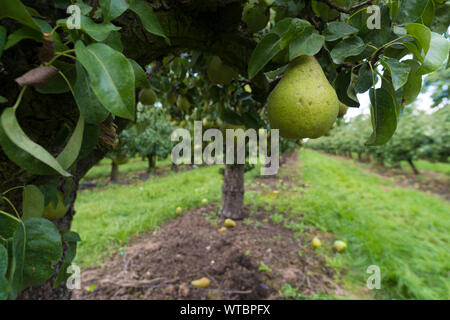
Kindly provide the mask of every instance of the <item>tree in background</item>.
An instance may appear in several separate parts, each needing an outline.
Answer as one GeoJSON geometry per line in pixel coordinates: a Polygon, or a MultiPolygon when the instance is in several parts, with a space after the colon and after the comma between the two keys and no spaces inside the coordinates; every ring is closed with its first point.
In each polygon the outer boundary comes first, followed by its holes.
{"type": "Polygon", "coordinates": [[[171,135],[174,129],[161,108],[140,105],[138,106],[137,119],[136,123],[129,128],[123,131],[120,136],[124,143],[124,148],[130,157],[139,156],[147,158],[148,162],[148,172],[149,174],[153,173],[156,167],[156,159],[166,159],[171,153],[173,146],[171,139],[171,135]]]}

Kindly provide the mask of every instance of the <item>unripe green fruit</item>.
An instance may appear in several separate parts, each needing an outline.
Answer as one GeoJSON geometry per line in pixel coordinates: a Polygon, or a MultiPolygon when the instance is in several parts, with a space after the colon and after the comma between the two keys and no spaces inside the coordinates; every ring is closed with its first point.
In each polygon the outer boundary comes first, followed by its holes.
{"type": "Polygon", "coordinates": [[[181,207],[177,207],[176,210],[176,214],[179,215],[181,214],[183,210],[182,209],[181,207]]]}
{"type": "Polygon", "coordinates": [[[220,58],[216,56],[214,56],[211,61],[208,67],[207,72],[209,80],[214,84],[226,85],[231,82],[236,73],[232,68],[224,64],[220,58]]]}
{"type": "Polygon", "coordinates": [[[335,91],[326,78],[320,65],[313,56],[301,56],[291,61],[282,79],[272,91],[268,98],[268,116],[272,129],[279,129],[281,136],[288,139],[317,138],[324,135],[332,126],[336,119],[339,109],[339,101],[335,91]]]}
{"type": "Polygon", "coordinates": [[[340,102],[339,105],[339,112],[337,118],[343,118],[343,117],[346,113],[348,109],[348,107],[344,104],[340,102]]]}
{"type": "Polygon", "coordinates": [[[157,97],[154,91],[150,88],[144,88],[143,90],[142,88],[139,94],[139,101],[144,105],[152,105],[156,102],[157,98],[157,97]]]}
{"type": "Polygon", "coordinates": [[[59,191],[57,191],[56,196],[57,194],[57,199],[58,201],[56,205],[55,204],[53,200],[49,202],[47,206],[45,207],[43,217],[49,220],[56,220],[60,219],[65,216],[68,211],[70,207],[70,204],[66,205],[64,205],[64,199],[63,194],[59,191]]]}
{"type": "Polygon", "coordinates": [[[178,97],[176,103],[177,107],[181,109],[187,113],[190,109],[191,105],[188,99],[185,97],[181,95],[179,96],[178,97]]]}
{"type": "Polygon", "coordinates": [[[264,28],[267,24],[269,20],[269,11],[262,5],[255,1],[251,1],[250,3],[246,5],[243,11],[242,19],[246,24],[250,32],[254,33],[259,31],[264,28]]]}
{"type": "Polygon", "coordinates": [[[175,104],[177,100],[177,96],[174,91],[169,91],[166,95],[166,102],[169,104],[175,104]]]}

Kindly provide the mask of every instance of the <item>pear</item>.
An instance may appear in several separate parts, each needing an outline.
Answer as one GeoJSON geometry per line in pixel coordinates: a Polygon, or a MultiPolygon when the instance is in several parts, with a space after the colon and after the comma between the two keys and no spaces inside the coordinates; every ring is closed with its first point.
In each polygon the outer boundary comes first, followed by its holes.
{"type": "Polygon", "coordinates": [[[339,110],[337,118],[343,118],[343,117],[346,113],[348,109],[348,107],[344,104],[340,102],[339,105],[339,110]]]}
{"type": "Polygon", "coordinates": [[[145,88],[141,90],[139,94],[139,101],[144,105],[152,105],[156,102],[157,98],[157,97],[154,91],[150,88],[145,88]]]}
{"type": "Polygon", "coordinates": [[[270,94],[268,98],[268,116],[272,129],[279,129],[281,136],[288,139],[313,138],[317,138],[324,135],[332,126],[336,119],[339,109],[339,101],[335,91],[328,81],[320,65],[314,57],[310,56],[301,56],[291,61],[283,77],[270,94]]]}
{"type": "Polygon", "coordinates": [[[234,220],[230,219],[226,219],[224,222],[225,227],[230,228],[232,228],[236,226],[236,222],[234,220]]]}
{"type": "Polygon", "coordinates": [[[167,92],[166,97],[166,102],[169,104],[175,104],[177,99],[177,96],[175,92],[171,90],[172,91],[167,92]]]}
{"type": "Polygon", "coordinates": [[[176,103],[177,107],[181,109],[187,113],[190,109],[191,105],[188,99],[185,97],[181,95],[179,96],[178,97],[176,103]]]}
{"type": "Polygon", "coordinates": [[[65,205],[65,201],[64,196],[61,192],[57,190],[56,194],[57,198],[57,203],[55,204],[53,200],[50,201],[45,208],[44,211],[43,217],[47,219],[52,221],[57,220],[65,216],[68,211],[70,207],[70,204],[65,205]]]}
{"type": "Polygon", "coordinates": [[[196,287],[203,288],[207,288],[209,287],[211,282],[210,281],[208,278],[204,277],[201,278],[197,280],[192,281],[191,284],[196,287]]]}
{"type": "Polygon", "coordinates": [[[208,67],[207,72],[209,80],[214,84],[226,85],[231,82],[236,73],[232,68],[222,62],[222,61],[218,56],[214,56],[211,61],[208,67]]]}
{"type": "Polygon", "coordinates": [[[246,24],[250,32],[254,33],[259,31],[264,28],[267,24],[269,20],[269,12],[266,8],[262,3],[258,3],[258,1],[250,1],[244,8],[242,16],[242,19],[246,24]]]}

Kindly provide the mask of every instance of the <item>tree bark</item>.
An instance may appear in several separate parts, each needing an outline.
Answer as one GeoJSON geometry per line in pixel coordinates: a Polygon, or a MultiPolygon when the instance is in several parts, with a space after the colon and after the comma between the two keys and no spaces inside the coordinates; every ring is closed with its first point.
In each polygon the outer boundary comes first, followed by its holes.
{"type": "Polygon", "coordinates": [[[112,161],[111,168],[110,180],[114,182],[119,180],[119,165],[114,161],[112,161]]]}
{"type": "Polygon", "coordinates": [[[236,220],[241,220],[245,218],[245,213],[243,209],[244,199],[244,177],[245,165],[241,164],[234,165],[226,165],[224,173],[224,181],[222,189],[223,200],[222,201],[221,218],[228,218],[236,220]]]}
{"type": "Polygon", "coordinates": [[[414,164],[412,160],[413,159],[409,159],[407,160],[413,171],[415,175],[421,174],[420,173],[414,164]]]}
{"type": "Polygon", "coordinates": [[[148,162],[148,171],[147,169],[148,174],[152,174],[155,170],[156,166],[156,156],[155,156],[152,154],[151,154],[147,156],[148,162]]]}

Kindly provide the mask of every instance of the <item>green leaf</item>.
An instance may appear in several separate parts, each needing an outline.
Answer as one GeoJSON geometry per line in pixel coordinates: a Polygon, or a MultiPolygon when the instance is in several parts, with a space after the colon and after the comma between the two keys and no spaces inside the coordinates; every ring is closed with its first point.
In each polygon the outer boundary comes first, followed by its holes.
{"type": "Polygon", "coordinates": [[[77,247],[77,243],[81,241],[81,239],[77,233],[70,231],[63,235],[63,239],[67,244],[67,249],[65,253],[63,261],[58,274],[53,285],[53,288],[57,288],[60,284],[68,280],[69,275],[67,272],[67,270],[72,263],[76,255],[77,247]]]}
{"type": "Polygon", "coordinates": [[[135,79],[135,86],[138,87],[143,87],[148,88],[150,87],[150,83],[145,72],[141,66],[135,61],[131,59],[129,59],[130,62],[133,68],[135,79]]]}
{"type": "Polygon", "coordinates": [[[107,22],[114,19],[118,17],[122,14],[127,10],[129,6],[127,2],[126,1],[116,0],[100,0],[100,5],[102,9],[103,19],[107,22]]]}
{"type": "Polygon", "coordinates": [[[0,104],[2,104],[8,102],[8,101],[5,97],[1,96],[0,97],[0,104]]]}
{"type": "Polygon", "coordinates": [[[7,278],[6,280],[6,275],[8,267],[8,252],[6,248],[4,246],[0,245],[0,300],[5,300],[8,298],[9,290],[9,284],[7,278]]]}
{"type": "Polygon", "coordinates": [[[448,56],[450,48],[450,42],[445,38],[435,32],[431,32],[431,36],[430,47],[428,51],[425,56],[425,58],[418,72],[425,74],[430,73],[436,70],[443,65],[448,56]]]}
{"type": "Polygon", "coordinates": [[[352,83],[351,74],[352,73],[348,70],[343,70],[345,71],[340,72],[337,77],[335,81],[335,89],[339,99],[339,101],[350,107],[359,107],[360,105],[356,98],[356,96],[350,89],[350,91],[348,90],[352,83]],[[354,97],[349,97],[349,92],[353,95],[355,95],[354,97]]]}
{"type": "Polygon", "coordinates": [[[6,17],[8,17],[18,21],[27,26],[37,31],[41,31],[40,27],[36,24],[29,12],[20,0],[2,0],[1,7],[0,16],[0,20],[6,17]]]}
{"type": "Polygon", "coordinates": [[[425,10],[429,0],[402,0],[398,15],[396,18],[396,22],[401,23],[408,23],[417,21],[423,14],[425,10]]]}
{"type": "Polygon", "coordinates": [[[416,23],[411,23],[413,24],[409,24],[405,27],[406,29],[408,34],[412,36],[415,40],[419,47],[419,48],[423,49],[425,53],[427,53],[429,49],[431,38],[431,32],[429,28],[422,24],[416,23]]]}
{"type": "Polygon", "coordinates": [[[26,185],[23,190],[22,203],[22,210],[23,214],[22,216],[22,220],[26,220],[35,217],[42,217],[44,210],[45,199],[43,194],[37,186],[33,185],[26,185]]]}
{"type": "Polygon", "coordinates": [[[10,48],[22,40],[26,39],[30,39],[34,40],[38,42],[42,42],[43,37],[41,32],[37,31],[34,29],[27,27],[22,27],[8,36],[8,40],[7,41],[4,49],[6,50],[10,48]]]}
{"type": "Polygon", "coordinates": [[[339,64],[343,63],[347,57],[356,56],[363,52],[365,50],[366,46],[362,40],[362,39],[356,36],[352,36],[352,37],[345,39],[341,41],[331,50],[330,54],[332,58],[334,63],[339,64]]]}
{"type": "Polygon", "coordinates": [[[358,71],[358,78],[357,80],[354,88],[357,93],[363,93],[370,89],[373,85],[372,71],[367,63],[361,66],[361,67],[358,71]]]}
{"type": "Polygon", "coordinates": [[[289,48],[289,59],[292,60],[297,57],[303,55],[308,55],[313,56],[318,53],[321,49],[325,40],[323,36],[316,33],[308,33],[298,37],[294,38],[290,43],[289,48]]]}
{"type": "Polygon", "coordinates": [[[407,64],[401,62],[396,59],[392,58],[388,59],[386,57],[382,57],[380,60],[384,67],[388,69],[390,72],[392,78],[392,82],[394,89],[394,90],[398,90],[400,88],[407,82],[409,73],[410,71],[410,66],[407,64]]]}
{"type": "Polygon", "coordinates": [[[107,117],[110,113],[103,106],[95,94],[90,86],[89,78],[87,73],[81,64],[77,60],[76,67],[76,72],[77,76],[76,81],[74,88],[74,97],[79,108],[87,124],[88,123],[95,124],[103,122],[107,117]]]}
{"type": "Polygon", "coordinates": [[[15,115],[15,108],[6,108],[0,117],[0,143],[2,146],[3,150],[10,159],[18,165],[33,174],[54,174],[54,170],[64,176],[68,177],[70,174],[64,170],[60,163],[47,151],[41,146],[32,141],[25,133],[20,126],[15,115]]]}
{"type": "Polygon", "coordinates": [[[64,169],[68,169],[74,163],[77,158],[81,148],[83,137],[84,127],[85,121],[84,123],[84,118],[80,110],[79,120],[78,118],[77,124],[69,140],[61,153],[57,156],[57,160],[64,169]]]}
{"type": "Polygon", "coordinates": [[[112,48],[117,51],[122,52],[123,50],[123,45],[120,32],[114,31],[109,34],[108,38],[103,41],[103,43],[104,43],[112,48]]]}
{"type": "Polygon", "coordinates": [[[431,25],[431,30],[437,33],[442,34],[446,32],[449,26],[450,16],[450,1],[443,1],[443,3],[438,4],[436,7],[435,11],[435,15],[431,25]]]}
{"type": "Polygon", "coordinates": [[[130,0],[130,9],[138,15],[145,29],[149,32],[162,37],[169,40],[166,36],[159,22],[158,18],[151,7],[147,3],[142,0],[130,0]]]}
{"type": "Polygon", "coordinates": [[[14,238],[17,245],[17,249],[25,248],[24,256],[16,255],[19,259],[23,257],[23,280],[21,290],[33,286],[40,285],[49,279],[54,274],[54,267],[58,262],[62,255],[62,244],[60,232],[53,223],[43,218],[31,218],[24,222],[25,228],[25,233],[23,228],[18,229],[14,235],[14,238]],[[25,238],[25,243],[23,243],[25,238]]]}
{"type": "Polygon", "coordinates": [[[327,41],[333,41],[337,40],[346,36],[349,36],[358,33],[359,29],[356,28],[344,22],[329,22],[331,23],[327,23],[326,28],[324,32],[326,42],[327,41]]]}
{"type": "Polygon", "coordinates": [[[422,86],[422,75],[418,71],[420,64],[415,60],[405,60],[403,62],[409,65],[411,69],[406,83],[403,88],[403,100],[406,105],[413,103],[416,99],[420,93],[422,86]]]}
{"type": "Polygon", "coordinates": [[[392,97],[386,89],[382,88],[379,88],[374,91],[372,88],[369,92],[371,103],[371,113],[373,130],[372,134],[366,143],[366,145],[373,146],[382,145],[389,141],[392,136],[395,132],[397,125],[397,118],[395,105],[392,97]]]}
{"type": "MultiPolygon", "coordinates": [[[[71,91],[67,83],[63,77],[59,73],[51,79],[43,88],[35,88],[39,93],[48,94],[58,94],[65,93],[71,91]]],[[[75,83],[76,75],[75,65],[58,60],[57,60],[52,63],[52,66],[56,68],[64,74],[71,84],[75,83]]]]}
{"type": "Polygon", "coordinates": [[[80,62],[87,71],[89,75],[92,90],[105,108],[114,114],[124,118],[130,119],[134,119],[135,95],[135,83],[133,67],[126,57],[121,53],[104,44],[98,43],[92,44],[86,47],[80,40],[75,45],[76,56],[80,62]]]}
{"type": "Polygon", "coordinates": [[[7,215],[0,213],[0,236],[6,239],[11,238],[17,229],[19,225],[19,222],[15,219],[12,218],[9,214],[7,215]]]}
{"type": "MultiPolygon", "coordinates": [[[[278,22],[270,32],[264,36],[253,51],[249,61],[248,70],[248,76],[250,80],[272,59],[281,51],[290,44],[291,40],[297,35],[298,36],[307,31],[310,25],[306,20],[287,18],[278,22]]],[[[311,52],[316,48],[310,48],[311,52]]]]}
{"type": "Polygon", "coordinates": [[[248,70],[248,78],[251,79],[274,57],[275,57],[277,53],[281,51],[281,46],[280,46],[282,39],[276,34],[272,33],[268,33],[258,44],[252,53],[249,61],[248,70]]]}
{"type": "Polygon", "coordinates": [[[6,28],[2,26],[0,26],[0,57],[1,57],[6,44],[7,34],[6,28]]]}
{"type": "MultiPolygon", "coordinates": [[[[121,28],[116,26],[109,22],[100,23],[96,23],[88,17],[81,15],[80,20],[80,30],[87,34],[96,41],[101,42],[107,39],[111,32],[120,30],[121,28]]],[[[57,24],[60,25],[66,26],[67,19],[62,19],[57,21],[57,24]]]]}

